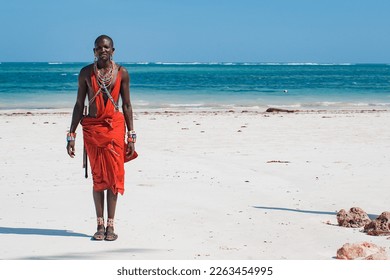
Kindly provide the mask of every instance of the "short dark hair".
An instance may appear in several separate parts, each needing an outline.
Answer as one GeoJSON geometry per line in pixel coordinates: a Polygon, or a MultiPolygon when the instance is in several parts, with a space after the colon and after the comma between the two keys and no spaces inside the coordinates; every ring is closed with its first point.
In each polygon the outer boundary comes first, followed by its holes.
{"type": "Polygon", "coordinates": [[[95,45],[95,47],[98,43],[100,41],[104,39],[106,39],[110,41],[111,42],[111,46],[114,47],[114,43],[112,39],[112,38],[107,35],[101,35],[97,37],[94,43],[95,45]]]}

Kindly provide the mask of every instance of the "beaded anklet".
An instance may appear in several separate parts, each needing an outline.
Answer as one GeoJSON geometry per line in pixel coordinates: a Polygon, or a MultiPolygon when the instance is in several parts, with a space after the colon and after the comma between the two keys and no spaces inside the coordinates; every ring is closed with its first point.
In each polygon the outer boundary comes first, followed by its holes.
{"type": "Polygon", "coordinates": [[[102,217],[97,217],[97,232],[93,235],[92,239],[95,240],[99,241],[104,240],[105,236],[104,218],[102,217]]]}
{"type": "Polygon", "coordinates": [[[119,236],[115,233],[114,232],[114,219],[112,218],[108,218],[107,222],[106,235],[105,240],[108,241],[115,241],[118,237],[119,236]]]}

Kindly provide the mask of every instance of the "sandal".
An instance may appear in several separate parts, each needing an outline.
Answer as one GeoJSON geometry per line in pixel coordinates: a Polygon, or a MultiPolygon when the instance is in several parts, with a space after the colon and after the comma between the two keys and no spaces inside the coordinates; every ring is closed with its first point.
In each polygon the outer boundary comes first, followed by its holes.
{"type": "Polygon", "coordinates": [[[114,228],[113,226],[114,222],[113,219],[109,218],[107,222],[107,226],[105,236],[104,240],[105,239],[107,241],[115,241],[118,237],[118,235],[114,232],[114,228]]]}
{"type": "Polygon", "coordinates": [[[105,234],[104,219],[102,217],[98,217],[97,220],[98,225],[97,226],[97,232],[93,235],[92,240],[100,241],[105,239],[105,234]]]}

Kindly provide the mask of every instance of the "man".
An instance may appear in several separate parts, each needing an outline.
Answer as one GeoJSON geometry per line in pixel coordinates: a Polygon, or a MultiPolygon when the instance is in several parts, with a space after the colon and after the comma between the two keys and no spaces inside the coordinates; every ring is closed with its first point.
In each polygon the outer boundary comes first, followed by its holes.
{"type": "Polygon", "coordinates": [[[67,135],[67,152],[72,159],[75,155],[75,148],[76,128],[80,122],[83,128],[84,145],[90,161],[93,181],[93,196],[97,218],[97,231],[93,236],[93,240],[100,240],[115,241],[118,236],[114,231],[114,219],[118,193],[123,195],[124,189],[124,162],[130,160],[136,156],[134,144],[136,139],[133,123],[133,115],[129,92],[130,78],[126,69],[116,64],[112,59],[115,50],[113,41],[108,35],[101,35],[96,39],[94,48],[95,62],[83,68],[80,72],[78,80],[78,89],[76,102],[74,107],[70,129],[67,135]],[[105,191],[107,195],[107,226],[104,225],[104,209],[105,191]],[[84,103],[87,96],[89,103],[87,116],[83,116],[84,103]],[[123,115],[119,110],[118,101],[121,96],[123,115]],[[127,144],[125,140],[125,131],[126,125],[128,130],[127,135],[127,144]]]}

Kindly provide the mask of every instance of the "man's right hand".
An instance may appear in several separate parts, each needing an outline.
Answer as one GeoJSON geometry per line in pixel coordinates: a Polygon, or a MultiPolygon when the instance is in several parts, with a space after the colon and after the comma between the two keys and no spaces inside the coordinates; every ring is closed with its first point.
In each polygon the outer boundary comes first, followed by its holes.
{"type": "Polygon", "coordinates": [[[66,148],[68,153],[71,158],[74,158],[75,154],[75,141],[69,141],[66,148]]]}

